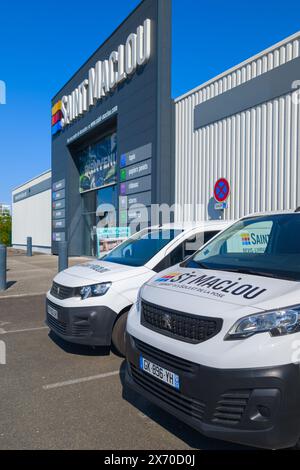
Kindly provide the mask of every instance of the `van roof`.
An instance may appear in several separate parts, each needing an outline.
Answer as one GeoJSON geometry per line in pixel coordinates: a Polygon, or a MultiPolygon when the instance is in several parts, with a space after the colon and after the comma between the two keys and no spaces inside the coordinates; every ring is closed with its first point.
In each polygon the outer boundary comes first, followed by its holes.
{"type": "Polygon", "coordinates": [[[196,229],[202,229],[203,231],[216,230],[222,230],[226,228],[235,221],[213,220],[207,221],[202,221],[190,223],[191,222],[177,222],[168,224],[164,224],[160,226],[156,225],[157,226],[151,226],[150,229],[155,229],[160,228],[166,230],[181,230],[188,231],[196,229]]]}
{"type": "Polygon", "coordinates": [[[251,213],[241,218],[241,220],[243,220],[251,217],[260,217],[272,215],[279,215],[296,214],[296,215],[300,213],[290,209],[291,210],[285,210],[271,211],[259,212],[255,213],[251,213]]]}

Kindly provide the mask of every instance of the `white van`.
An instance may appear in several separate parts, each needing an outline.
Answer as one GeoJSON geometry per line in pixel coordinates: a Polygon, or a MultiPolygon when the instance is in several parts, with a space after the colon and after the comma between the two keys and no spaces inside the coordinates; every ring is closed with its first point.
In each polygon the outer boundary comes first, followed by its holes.
{"type": "Polygon", "coordinates": [[[177,263],[193,253],[204,243],[221,230],[228,227],[229,222],[219,221],[211,221],[188,226],[176,224],[153,227],[145,229],[134,235],[115,248],[99,260],[94,260],[69,268],[55,276],[51,290],[47,293],[46,310],[46,323],[52,331],[66,341],[93,346],[109,346],[112,342],[116,350],[121,354],[125,353],[124,334],[128,311],[136,300],[138,291],[141,285],[152,277],[156,273],[177,263]]]}
{"type": "Polygon", "coordinates": [[[285,212],[245,217],[211,240],[187,260],[149,280],[140,290],[137,302],[128,316],[126,340],[127,358],[126,384],[207,436],[247,445],[271,449],[284,448],[299,445],[300,427],[300,213],[285,212]]]}

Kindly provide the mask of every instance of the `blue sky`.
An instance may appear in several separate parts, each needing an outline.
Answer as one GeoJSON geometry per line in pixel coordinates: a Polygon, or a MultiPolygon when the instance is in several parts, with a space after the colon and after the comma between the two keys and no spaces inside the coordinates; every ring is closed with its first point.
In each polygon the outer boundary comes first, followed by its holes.
{"type": "MultiPolygon", "coordinates": [[[[11,189],[50,167],[50,99],[55,93],[131,11],[140,0],[114,0],[110,2],[90,0],[84,4],[75,0],[66,0],[59,3],[47,0],[39,3],[29,0],[25,2],[2,2],[0,21],[0,79],[7,83],[7,104],[0,107],[0,202],[10,202],[11,189]]],[[[173,74],[172,92],[175,97],[202,83],[210,78],[291,34],[300,30],[300,2],[295,0],[276,1],[264,0],[229,0],[225,1],[173,0],[173,74]]]]}

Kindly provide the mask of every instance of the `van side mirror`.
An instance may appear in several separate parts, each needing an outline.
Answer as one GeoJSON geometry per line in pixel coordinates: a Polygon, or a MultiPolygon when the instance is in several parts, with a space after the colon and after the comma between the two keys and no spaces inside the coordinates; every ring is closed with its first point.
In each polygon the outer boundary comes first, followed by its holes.
{"type": "Polygon", "coordinates": [[[196,235],[193,236],[187,239],[185,243],[194,243],[198,240],[197,239],[196,235]]]}

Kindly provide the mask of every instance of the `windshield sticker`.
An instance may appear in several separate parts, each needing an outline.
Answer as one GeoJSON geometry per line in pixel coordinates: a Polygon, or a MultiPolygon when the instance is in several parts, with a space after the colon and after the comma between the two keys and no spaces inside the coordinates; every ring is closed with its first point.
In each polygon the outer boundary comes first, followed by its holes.
{"type": "Polygon", "coordinates": [[[250,284],[241,284],[242,278],[239,278],[235,281],[214,276],[209,276],[204,274],[199,276],[195,271],[191,273],[171,273],[155,280],[154,282],[157,283],[167,285],[176,288],[193,291],[203,294],[210,295],[215,297],[222,298],[228,294],[236,296],[241,296],[248,300],[251,300],[259,296],[267,290],[250,284]]]}
{"type": "Polygon", "coordinates": [[[81,265],[83,267],[87,267],[99,273],[104,273],[110,271],[108,268],[100,265],[90,263],[86,263],[81,265]]]}

